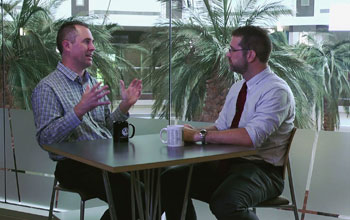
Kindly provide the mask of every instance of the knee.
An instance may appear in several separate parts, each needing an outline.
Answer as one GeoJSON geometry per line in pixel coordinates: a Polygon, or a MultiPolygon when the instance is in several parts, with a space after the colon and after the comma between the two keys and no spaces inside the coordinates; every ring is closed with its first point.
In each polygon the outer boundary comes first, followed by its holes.
{"type": "Polygon", "coordinates": [[[209,205],[211,212],[215,215],[217,219],[222,219],[227,216],[229,216],[237,210],[237,206],[228,205],[228,204],[222,201],[213,201],[209,203],[209,205]]]}
{"type": "Polygon", "coordinates": [[[161,190],[162,194],[164,193],[168,194],[173,192],[172,189],[177,188],[173,185],[176,183],[176,173],[174,171],[170,170],[161,174],[161,180],[160,178],[161,184],[161,190]]]}
{"type": "Polygon", "coordinates": [[[227,196],[222,196],[220,197],[216,197],[212,198],[209,204],[210,209],[212,213],[216,216],[217,219],[232,219],[233,216],[239,216],[239,213],[243,212],[247,210],[247,206],[246,208],[243,203],[238,200],[234,198],[230,198],[227,196]]]}
{"type": "Polygon", "coordinates": [[[161,184],[162,188],[166,188],[170,187],[173,188],[173,186],[181,186],[185,183],[186,183],[187,178],[188,168],[183,166],[173,166],[175,167],[170,167],[162,172],[161,175],[161,184]]]}
{"type": "Polygon", "coordinates": [[[176,177],[176,174],[174,170],[168,169],[170,170],[167,170],[161,173],[161,185],[168,186],[169,182],[171,184],[176,177]]]}
{"type": "Polygon", "coordinates": [[[177,196],[175,195],[179,193],[178,191],[183,188],[181,183],[182,179],[182,178],[179,174],[176,169],[170,168],[166,170],[161,174],[161,195],[167,197],[172,197],[177,196]]]}

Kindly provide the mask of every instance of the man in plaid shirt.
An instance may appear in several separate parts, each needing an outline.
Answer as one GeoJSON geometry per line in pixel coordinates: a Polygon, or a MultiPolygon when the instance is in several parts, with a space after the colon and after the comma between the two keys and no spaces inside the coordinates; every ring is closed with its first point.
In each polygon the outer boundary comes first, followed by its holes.
{"type": "MultiPolygon", "coordinates": [[[[142,84],[141,80],[134,79],[126,90],[123,80],[120,82],[122,101],[116,110],[112,112],[110,106],[110,101],[106,95],[110,92],[107,85],[103,86],[85,70],[92,65],[94,50],[93,37],[86,23],[76,21],[71,21],[63,24],[58,31],[57,40],[57,46],[63,59],[58,64],[56,70],[39,82],[32,95],[32,101],[35,123],[37,131],[36,136],[40,145],[64,142],[112,138],[111,130],[114,122],[126,120],[129,116],[128,110],[134,105],[141,95],[142,84]]],[[[78,188],[107,202],[101,170],[61,156],[50,153],[50,158],[57,162],[55,176],[62,185],[68,188],[78,188]]],[[[131,219],[130,182],[129,174],[124,173],[110,174],[113,195],[115,200],[118,219],[131,219]]],[[[109,211],[108,209],[100,219],[109,219],[109,211]]]]}

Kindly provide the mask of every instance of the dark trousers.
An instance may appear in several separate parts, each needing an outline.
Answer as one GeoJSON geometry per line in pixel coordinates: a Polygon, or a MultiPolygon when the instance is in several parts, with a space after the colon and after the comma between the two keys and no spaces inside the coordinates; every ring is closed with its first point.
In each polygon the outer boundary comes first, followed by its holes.
{"type": "MultiPolygon", "coordinates": [[[[218,220],[258,220],[257,216],[248,208],[270,198],[275,197],[281,194],[283,190],[284,184],[282,167],[276,167],[263,161],[251,161],[241,158],[231,159],[231,164],[227,172],[223,173],[218,171],[218,162],[213,162],[203,163],[194,165],[189,195],[190,198],[188,202],[186,220],[193,220],[197,219],[193,204],[191,198],[203,201],[208,203],[211,210],[218,220]]],[[[162,181],[161,185],[162,195],[162,207],[166,213],[167,220],[178,220],[180,219],[189,166],[176,166],[165,170],[162,174],[162,181]]]]}
{"type": "MultiPolygon", "coordinates": [[[[69,159],[65,159],[57,162],[55,173],[55,176],[62,186],[69,188],[78,188],[90,194],[94,195],[98,198],[102,200],[107,202],[107,199],[104,184],[102,172],[100,169],[89,166],[69,159]]],[[[117,218],[124,220],[128,220],[132,219],[131,212],[131,200],[130,177],[129,173],[118,173],[114,174],[109,174],[110,183],[111,183],[113,197],[116,208],[117,218]]],[[[110,219],[109,209],[107,209],[101,219],[105,220],[110,219]]]]}

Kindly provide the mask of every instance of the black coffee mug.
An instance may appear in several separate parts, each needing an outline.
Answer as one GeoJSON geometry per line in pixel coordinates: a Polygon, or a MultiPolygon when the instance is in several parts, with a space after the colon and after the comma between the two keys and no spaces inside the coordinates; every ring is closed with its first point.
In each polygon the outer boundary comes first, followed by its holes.
{"type": "Polygon", "coordinates": [[[122,122],[118,121],[113,124],[113,138],[114,142],[128,142],[128,139],[133,137],[135,133],[135,128],[133,124],[126,122],[128,121],[124,121],[122,122]],[[129,126],[133,127],[132,128],[132,133],[130,137],[129,135],[129,126]]]}

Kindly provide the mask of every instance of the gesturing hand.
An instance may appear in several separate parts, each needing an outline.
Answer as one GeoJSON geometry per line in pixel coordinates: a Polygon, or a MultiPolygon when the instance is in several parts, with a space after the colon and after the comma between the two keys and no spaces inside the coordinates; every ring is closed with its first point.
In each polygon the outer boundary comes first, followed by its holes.
{"type": "Polygon", "coordinates": [[[122,102],[120,104],[120,109],[123,113],[127,113],[131,107],[132,106],[133,106],[140,97],[141,95],[142,85],[142,81],[138,79],[134,79],[130,84],[126,90],[124,82],[123,80],[120,80],[120,86],[122,102]]]}
{"type": "Polygon", "coordinates": [[[196,129],[196,128],[189,124],[184,124],[184,128],[185,127],[192,129],[196,129]]]}
{"type": "Polygon", "coordinates": [[[108,90],[108,86],[106,85],[100,88],[101,82],[94,85],[91,89],[88,85],[80,101],[74,108],[74,110],[78,118],[79,118],[81,121],[84,114],[98,106],[102,105],[106,105],[110,104],[110,101],[101,101],[99,100],[111,92],[108,90]]]}

